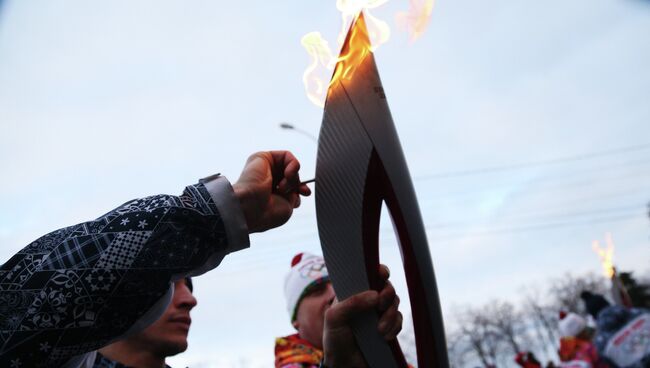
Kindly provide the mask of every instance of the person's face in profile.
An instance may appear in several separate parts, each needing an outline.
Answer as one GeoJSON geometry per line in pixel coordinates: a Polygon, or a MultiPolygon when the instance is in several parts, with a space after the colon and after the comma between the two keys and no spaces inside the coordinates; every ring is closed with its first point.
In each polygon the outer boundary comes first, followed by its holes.
{"type": "Polygon", "coordinates": [[[322,345],[324,322],[325,313],[334,300],[335,294],[330,281],[313,286],[309,291],[307,295],[302,298],[297,311],[296,319],[293,323],[294,327],[298,330],[300,336],[308,341],[317,348],[322,349],[322,345]]]}
{"type": "Polygon", "coordinates": [[[140,333],[131,337],[131,340],[136,340],[148,349],[154,349],[159,356],[171,356],[177,354],[186,350],[188,345],[187,338],[191,323],[190,311],[197,305],[197,301],[192,292],[192,285],[190,279],[182,279],[175,282],[174,289],[174,294],[171,303],[160,318],[146,329],[140,333]]]}

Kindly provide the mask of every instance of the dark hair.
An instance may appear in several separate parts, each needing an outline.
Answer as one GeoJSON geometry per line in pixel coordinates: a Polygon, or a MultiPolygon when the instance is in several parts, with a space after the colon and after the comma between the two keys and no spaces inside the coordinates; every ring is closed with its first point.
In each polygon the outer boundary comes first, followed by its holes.
{"type": "Polygon", "coordinates": [[[599,294],[595,294],[588,291],[583,291],[580,295],[581,299],[583,299],[587,311],[593,317],[597,319],[599,312],[611,305],[603,296],[599,294]]]}

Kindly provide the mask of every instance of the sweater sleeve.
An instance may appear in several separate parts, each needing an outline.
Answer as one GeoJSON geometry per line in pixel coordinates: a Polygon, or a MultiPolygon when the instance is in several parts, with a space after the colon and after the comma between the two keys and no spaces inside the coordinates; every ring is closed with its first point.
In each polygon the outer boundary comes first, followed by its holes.
{"type": "Polygon", "coordinates": [[[199,275],[217,266],[226,254],[249,246],[248,234],[242,212],[226,179],[222,177],[214,177],[204,182],[186,187],[181,196],[158,195],[130,201],[94,220],[54,231],[34,241],[16,254],[0,267],[0,367],[42,367],[61,366],[120,337],[143,329],[159,317],[169,303],[171,282],[182,277],[199,275]]]}

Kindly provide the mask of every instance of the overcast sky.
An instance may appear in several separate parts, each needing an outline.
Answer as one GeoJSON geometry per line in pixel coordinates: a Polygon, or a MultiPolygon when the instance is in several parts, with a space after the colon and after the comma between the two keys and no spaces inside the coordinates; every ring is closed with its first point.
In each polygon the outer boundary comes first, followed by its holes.
{"type": "MultiPolygon", "coordinates": [[[[569,272],[601,272],[590,243],[611,231],[616,245],[615,261],[620,269],[647,275],[650,256],[650,222],[647,215],[650,187],[650,2],[639,0],[512,1],[441,0],[436,3],[429,28],[420,40],[410,45],[405,34],[394,32],[391,41],[377,51],[376,60],[420,200],[446,318],[455,306],[503,298],[516,301],[522,289],[569,272]]],[[[177,194],[199,178],[219,171],[235,181],[248,155],[257,150],[290,148],[302,161],[304,179],[314,173],[316,145],[309,137],[277,128],[280,122],[290,122],[317,136],[323,111],[307,100],[300,78],[310,60],[300,45],[301,35],[318,29],[333,44],[341,25],[334,1],[251,2],[179,1],[50,1],[8,0],[0,8],[0,263],[37,237],[55,229],[95,218],[131,198],[161,193],[177,194]]],[[[251,248],[226,257],[221,267],[194,281],[199,305],[194,311],[189,351],[169,361],[174,366],[210,367],[271,366],[274,337],[292,333],[281,288],[291,257],[302,249],[320,253],[313,200],[309,198],[284,228],[251,237],[251,248]]],[[[382,260],[399,271],[399,256],[388,221],[382,229],[382,260]]],[[[407,0],[393,0],[374,14],[394,25],[394,12],[408,8],[407,0]]],[[[393,279],[404,296],[404,282],[400,272],[393,271],[393,279]]]]}

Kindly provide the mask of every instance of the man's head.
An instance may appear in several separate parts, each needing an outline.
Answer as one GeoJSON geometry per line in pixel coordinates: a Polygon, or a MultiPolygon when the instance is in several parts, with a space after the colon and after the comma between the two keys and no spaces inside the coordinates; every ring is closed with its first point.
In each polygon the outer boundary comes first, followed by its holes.
{"type": "Polygon", "coordinates": [[[187,350],[187,337],[191,323],[190,312],[197,304],[197,300],[192,293],[192,285],[190,279],[181,279],[174,284],[174,294],[171,303],[160,318],[146,329],[133,337],[153,348],[158,350],[159,354],[166,356],[171,356],[187,350]]]}
{"type": "Polygon", "coordinates": [[[323,258],[307,253],[300,253],[293,258],[290,271],[285,280],[285,295],[287,299],[287,308],[293,325],[299,333],[300,337],[308,341],[317,348],[322,348],[322,343],[325,311],[329,308],[335,297],[333,289],[329,280],[329,276],[323,258]]]}
{"type": "Polygon", "coordinates": [[[103,355],[124,364],[138,366],[149,366],[148,362],[152,360],[163,360],[167,357],[175,355],[186,350],[188,345],[187,338],[191,323],[190,312],[197,304],[197,300],[192,294],[192,287],[191,278],[177,280],[174,285],[174,292],[173,297],[168,307],[158,320],[142,331],[105,347],[100,350],[103,355]]]}
{"type": "Polygon", "coordinates": [[[600,311],[610,306],[609,302],[600,294],[592,293],[586,290],[581,292],[580,296],[585,304],[585,308],[590,315],[596,320],[600,311]]]}

